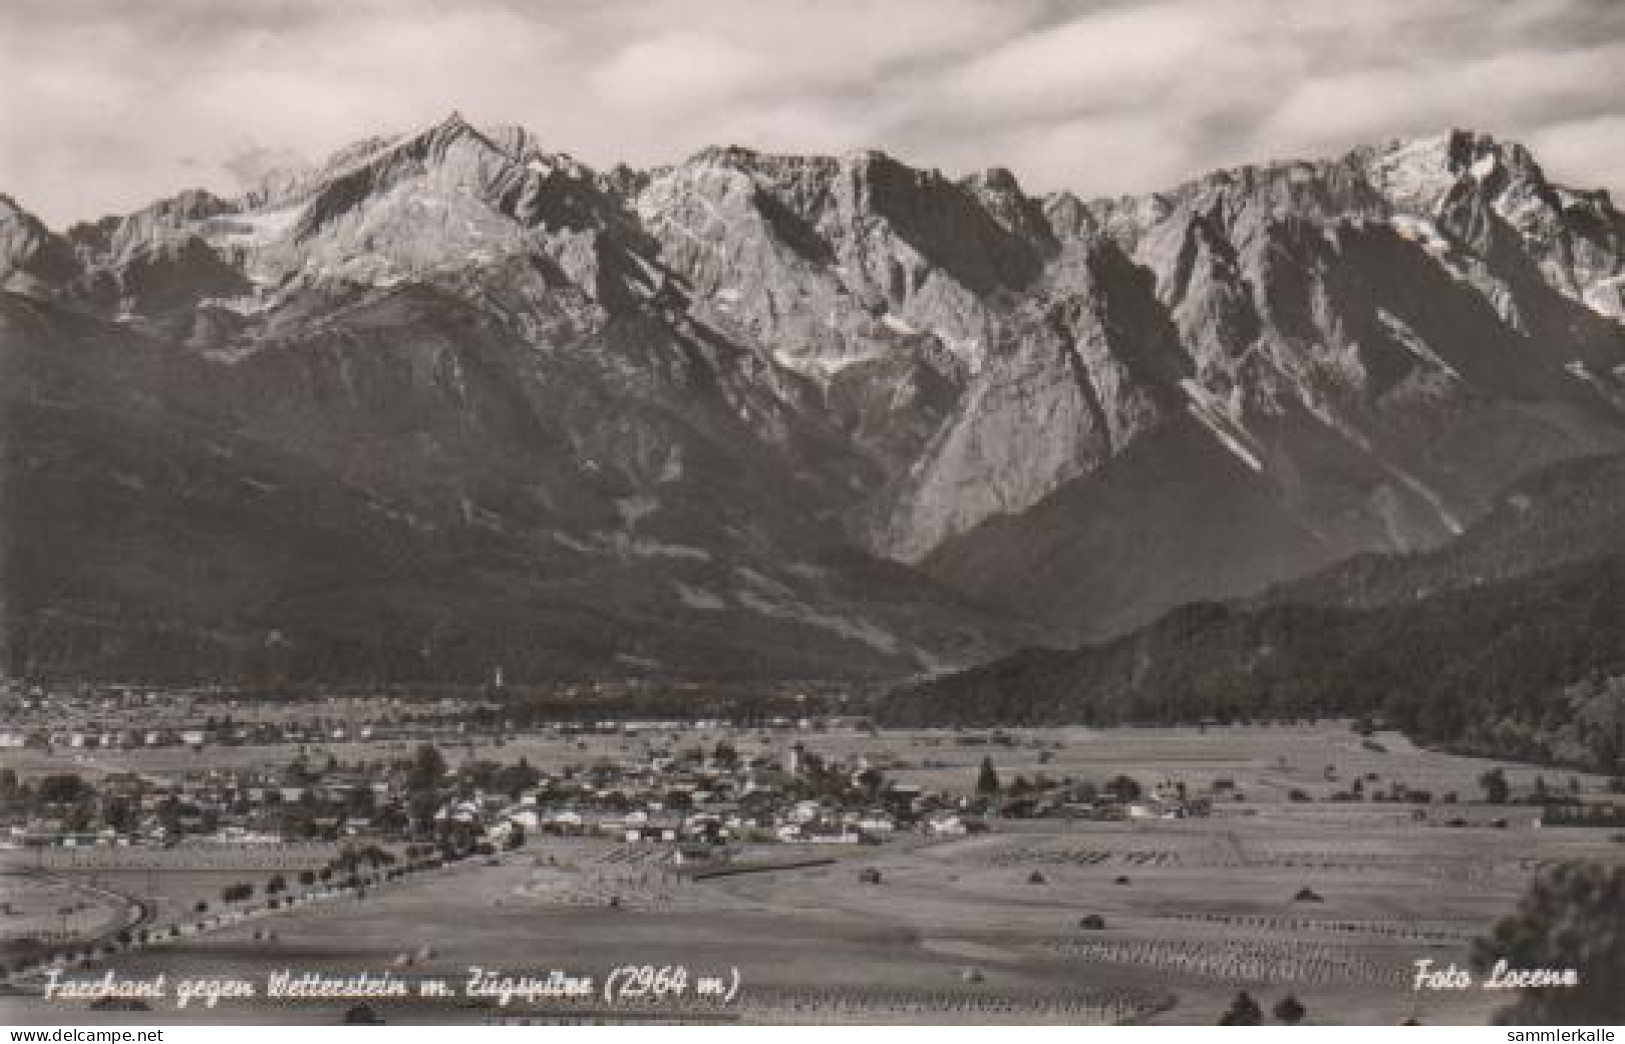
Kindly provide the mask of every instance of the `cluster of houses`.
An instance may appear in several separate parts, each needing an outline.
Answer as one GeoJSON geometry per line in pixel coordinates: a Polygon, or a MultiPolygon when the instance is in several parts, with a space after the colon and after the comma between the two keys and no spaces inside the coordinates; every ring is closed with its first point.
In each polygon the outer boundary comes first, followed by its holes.
{"type": "MultiPolygon", "coordinates": [[[[287,743],[292,753],[319,744],[331,753],[347,741],[404,739],[417,748],[413,757],[367,762],[380,748],[357,746],[353,764],[328,753],[321,767],[298,755],[285,767],[225,767],[200,758],[195,768],[162,773],[114,772],[92,780],[73,777],[0,793],[0,834],[12,844],[169,844],[184,838],[240,843],[357,838],[403,840],[450,834],[502,843],[524,834],[598,837],[631,843],[650,841],[712,846],[744,841],[812,845],[879,843],[904,831],[951,838],[985,829],[988,818],[1167,818],[1205,814],[1208,802],[1167,781],[1145,792],[1090,788],[1040,777],[984,792],[936,790],[885,776],[902,765],[881,754],[820,755],[807,749],[794,734],[868,728],[860,720],[773,718],[755,726],[761,748],[747,754],[732,748],[726,722],[608,721],[555,725],[553,732],[616,732],[624,753],[585,764],[543,769],[476,759],[452,703],[401,707],[397,700],[351,701],[326,717],[275,715],[243,721],[226,714],[199,715],[215,702],[164,704],[138,689],[57,694],[13,689],[1,694],[15,724],[0,728],[0,745],[74,750],[287,743]],[[441,746],[467,748],[468,758],[454,768],[439,753],[441,746]],[[673,749],[678,734],[690,737],[686,751],[673,749]]],[[[985,740],[990,747],[1014,743],[999,733],[985,740]]],[[[974,746],[982,737],[965,733],[953,742],[974,746]]]]}
{"type": "Polygon", "coordinates": [[[625,841],[722,843],[743,840],[806,844],[851,844],[881,841],[902,829],[966,830],[952,798],[887,780],[862,757],[848,762],[825,761],[796,744],[781,757],[742,757],[722,742],[706,753],[700,746],[681,755],[657,752],[546,771],[480,760],[449,768],[430,745],[432,773],[412,762],[311,766],[300,757],[285,768],[199,768],[163,775],[116,771],[93,780],[63,775],[0,795],[0,828],[13,844],[167,844],[186,837],[235,842],[372,837],[397,840],[449,832],[503,842],[517,833],[593,836],[625,841]]]}
{"type": "Polygon", "coordinates": [[[69,846],[147,844],[169,844],[188,837],[238,843],[262,843],[380,833],[374,812],[388,799],[389,784],[369,781],[359,772],[339,773],[317,785],[291,785],[278,773],[255,770],[190,770],[174,778],[114,771],[92,781],[68,774],[42,777],[28,794],[0,795],[0,829],[13,845],[51,844],[69,846]],[[77,787],[62,785],[72,779],[77,787]]]}
{"type": "Polygon", "coordinates": [[[0,827],[13,845],[167,845],[186,838],[239,844],[368,838],[387,841],[451,835],[503,845],[527,836],[593,837],[629,843],[656,842],[708,847],[743,842],[801,845],[851,845],[882,842],[903,832],[950,838],[986,830],[989,817],[1125,819],[1205,814],[1205,802],[1163,783],[1129,801],[1118,795],[1081,795],[1067,787],[986,795],[954,794],[887,779],[867,758],[822,759],[794,743],[781,758],[763,754],[743,758],[720,742],[711,752],[659,753],[549,771],[485,761],[447,768],[437,752],[413,762],[311,768],[301,758],[284,769],[191,769],[171,779],[121,771],[50,796],[41,784],[27,801],[0,795],[0,827]]]}
{"type": "Polygon", "coordinates": [[[435,816],[460,821],[501,841],[514,831],[567,836],[594,836],[634,843],[646,841],[720,844],[741,841],[817,844],[877,843],[901,830],[919,827],[951,802],[914,785],[889,782],[862,757],[846,762],[824,761],[795,743],[781,758],[762,755],[743,757],[721,742],[709,754],[698,747],[682,755],[659,753],[537,775],[536,782],[513,796],[489,791],[461,798],[437,810],[435,816]]]}

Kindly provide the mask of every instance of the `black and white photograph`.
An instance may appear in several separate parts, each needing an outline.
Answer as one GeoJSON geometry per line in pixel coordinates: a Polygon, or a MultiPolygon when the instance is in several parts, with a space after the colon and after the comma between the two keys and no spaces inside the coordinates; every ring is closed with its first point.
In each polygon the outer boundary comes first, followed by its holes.
{"type": "Polygon", "coordinates": [[[1577,0],[0,0],[0,1019],[15,1040],[203,1041],[222,1027],[615,1027],[854,1026],[1166,1027],[1499,1026],[1497,1039],[1612,1041],[1625,1000],[1625,3],[1577,0]]]}

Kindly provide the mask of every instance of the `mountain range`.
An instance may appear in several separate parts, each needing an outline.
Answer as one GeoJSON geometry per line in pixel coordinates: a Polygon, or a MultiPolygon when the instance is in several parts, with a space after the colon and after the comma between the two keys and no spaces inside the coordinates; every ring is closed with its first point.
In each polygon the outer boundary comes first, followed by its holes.
{"type": "MultiPolygon", "coordinates": [[[[321,164],[275,170],[232,199],[191,188],[137,212],[55,230],[0,196],[0,586],[7,660],[14,673],[162,678],[481,680],[499,663],[511,679],[597,676],[898,677],[970,666],[1026,646],[1108,642],[1192,601],[1270,599],[1296,584],[1339,613],[1418,587],[1370,562],[1432,562],[1504,512],[1516,482],[1625,452],[1625,220],[1606,194],[1554,185],[1525,148],[1465,130],[1358,149],[1339,157],[1239,167],[1131,199],[1029,194],[1002,168],[955,179],[872,151],[827,158],[713,147],[668,168],[593,170],[516,127],[477,128],[456,114],[429,129],[355,142],[321,164]]],[[[1562,556],[1530,551],[1531,571],[1562,556]]]]}

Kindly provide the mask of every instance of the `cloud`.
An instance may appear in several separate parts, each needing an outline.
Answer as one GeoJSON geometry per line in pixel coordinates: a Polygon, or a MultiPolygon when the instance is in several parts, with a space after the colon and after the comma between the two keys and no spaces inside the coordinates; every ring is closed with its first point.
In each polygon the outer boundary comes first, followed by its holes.
{"type": "Polygon", "coordinates": [[[1625,42],[1556,53],[1520,51],[1446,63],[1389,65],[1312,78],[1303,82],[1257,132],[1257,137],[1314,143],[1347,141],[1352,138],[1389,135],[1421,127],[1435,128],[1451,123],[1525,133],[1567,116],[1589,116],[1620,105],[1616,70],[1625,68],[1625,42]]]}
{"type": "Polygon", "coordinates": [[[1194,6],[1161,5],[1115,10],[1028,34],[949,72],[939,91],[949,111],[967,112],[989,119],[1010,118],[1030,121],[1081,108],[1118,111],[1140,109],[1176,87],[1210,38],[1211,22],[1194,6]]]}
{"type": "Polygon", "coordinates": [[[611,106],[620,110],[671,113],[737,102],[759,90],[774,70],[770,56],[729,42],[689,33],[683,33],[639,42],[620,51],[592,75],[591,84],[598,95],[611,106]]]}
{"type": "Polygon", "coordinates": [[[1529,133],[1526,141],[1550,176],[1566,183],[1585,186],[1600,184],[1609,188],[1616,207],[1625,205],[1625,181],[1619,172],[1625,172],[1625,115],[1613,114],[1549,125],[1529,133]],[[1592,172],[1599,168],[1609,170],[1615,175],[1612,181],[1595,177],[1592,172]]]}
{"type": "Polygon", "coordinates": [[[96,4],[66,4],[45,14],[27,4],[3,11],[13,24],[0,28],[9,48],[6,104],[0,106],[0,183],[56,223],[134,207],[202,180],[230,190],[229,160],[250,146],[284,147],[317,157],[357,137],[428,123],[461,104],[502,112],[529,111],[534,101],[521,80],[490,73],[546,60],[559,40],[556,30],[497,8],[434,8],[410,16],[380,17],[375,5],[346,6],[329,15],[308,4],[239,5],[249,17],[230,25],[218,17],[222,6],[167,1],[104,11],[96,4]],[[188,168],[183,159],[198,155],[206,161],[188,168]]]}
{"type": "Polygon", "coordinates": [[[1188,146],[1178,135],[1148,120],[1107,115],[1086,117],[1055,124],[1036,123],[1014,133],[1008,141],[1008,150],[1024,159],[1019,175],[1028,187],[1081,184],[1091,186],[1090,195],[1117,195],[1143,192],[1179,181],[1194,167],[1188,146]]]}
{"type": "Polygon", "coordinates": [[[9,0],[0,6],[0,56],[8,75],[0,117],[0,187],[55,224],[133,208],[196,182],[230,191],[244,155],[286,149],[315,160],[353,139],[431,123],[455,108],[477,122],[523,122],[555,147],[597,164],[670,162],[709,144],[736,143],[787,151],[838,151],[873,146],[952,171],[1006,165],[1037,191],[1066,187],[1085,195],[1151,190],[1219,165],[1339,150],[1360,142],[1463,125],[1526,141],[1563,178],[1625,194],[1618,131],[1625,107],[1616,69],[1625,67],[1625,5],[1603,0],[1280,2],[1273,0],[887,0],[608,0],[590,5],[557,0],[252,0],[9,0]]]}

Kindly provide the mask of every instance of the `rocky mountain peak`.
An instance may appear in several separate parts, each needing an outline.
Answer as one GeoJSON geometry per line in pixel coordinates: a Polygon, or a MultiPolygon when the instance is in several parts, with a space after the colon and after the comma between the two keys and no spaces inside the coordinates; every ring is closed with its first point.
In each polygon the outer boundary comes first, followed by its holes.
{"type": "Polygon", "coordinates": [[[1535,157],[1523,144],[1501,140],[1488,133],[1455,128],[1439,134],[1391,141],[1383,145],[1358,148],[1345,155],[1344,161],[1363,173],[1397,209],[1422,216],[1434,210],[1455,185],[1466,183],[1485,185],[1491,194],[1504,191],[1516,182],[1534,193],[1548,193],[1552,189],[1535,157]]]}
{"type": "Polygon", "coordinates": [[[17,292],[37,293],[46,292],[50,285],[71,277],[75,267],[71,249],[61,238],[50,232],[42,222],[8,195],[0,194],[0,287],[17,292]]]}
{"type": "Polygon", "coordinates": [[[1314,159],[1243,165],[1142,195],[1090,201],[1064,191],[1036,200],[1002,167],[953,178],[873,150],[826,157],[710,147],[671,167],[593,171],[517,126],[479,128],[457,114],[408,134],[364,139],[276,186],[229,200],[191,191],[55,238],[11,203],[0,204],[5,283],[112,332],[149,338],[205,397],[242,396],[221,430],[256,427],[281,452],[344,476],[371,475],[368,495],[410,524],[512,542],[505,553],[553,592],[614,559],[618,585],[649,582],[691,611],[787,615],[877,651],[889,641],[830,608],[829,590],[790,603],[818,571],[806,533],[1077,635],[1109,633],[1177,601],[1231,595],[1361,550],[1422,548],[1452,537],[1511,478],[1557,459],[1625,447],[1625,227],[1605,194],[1554,186],[1525,148],[1473,132],[1450,132],[1314,159]],[[748,544],[801,570],[761,580],[728,571],[748,544]],[[757,532],[748,517],[772,509],[775,529],[757,532]]]}
{"type": "Polygon", "coordinates": [[[0,220],[15,220],[20,218],[31,219],[32,215],[21,207],[10,195],[0,193],[0,220]]]}
{"type": "Polygon", "coordinates": [[[994,194],[1009,196],[1021,196],[1021,188],[1014,173],[1005,167],[989,167],[968,176],[964,181],[974,189],[981,190],[994,194]]]}

